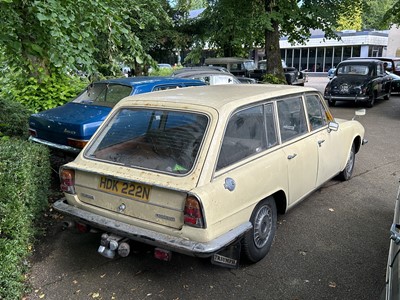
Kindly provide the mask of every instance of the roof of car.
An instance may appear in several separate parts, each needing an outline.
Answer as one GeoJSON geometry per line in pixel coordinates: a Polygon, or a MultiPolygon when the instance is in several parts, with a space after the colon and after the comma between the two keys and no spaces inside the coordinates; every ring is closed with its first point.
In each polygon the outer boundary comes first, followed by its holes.
{"type": "Polygon", "coordinates": [[[169,90],[127,97],[116,106],[127,106],[134,105],[143,101],[151,106],[151,102],[162,102],[166,105],[166,102],[206,106],[218,109],[226,105],[230,105],[233,107],[237,107],[256,102],[271,99],[275,99],[282,96],[312,91],[317,92],[316,88],[284,85],[262,84],[258,85],[240,84],[231,84],[227,85],[212,85],[196,87],[192,87],[176,90],[169,90]]]}
{"type": "Polygon", "coordinates": [[[176,75],[182,73],[197,71],[216,71],[221,73],[221,72],[230,74],[230,73],[226,68],[218,66],[195,66],[191,67],[186,67],[178,69],[176,69],[173,73],[173,75],[176,75]]]}
{"type": "Polygon", "coordinates": [[[206,58],[205,61],[207,63],[222,63],[235,62],[239,62],[254,61],[251,59],[236,57],[219,57],[217,58],[206,58]]]}
{"type": "Polygon", "coordinates": [[[350,59],[347,60],[343,61],[342,60],[339,64],[341,65],[346,64],[355,64],[353,63],[361,64],[378,63],[382,63],[382,61],[378,59],[370,58],[369,59],[357,58],[353,59],[354,58],[350,59]]]}
{"type": "Polygon", "coordinates": [[[177,78],[183,77],[197,75],[208,75],[206,74],[212,75],[227,76],[231,76],[235,77],[233,74],[216,70],[210,69],[202,69],[204,70],[199,69],[197,70],[189,70],[185,72],[181,72],[173,75],[177,78]]]}
{"type": "Polygon", "coordinates": [[[95,82],[96,83],[111,83],[124,85],[131,86],[135,86],[143,84],[159,84],[178,83],[176,82],[185,83],[191,83],[196,82],[196,84],[199,80],[184,78],[171,77],[155,76],[140,76],[136,77],[130,77],[116,78],[99,81],[95,82]]]}

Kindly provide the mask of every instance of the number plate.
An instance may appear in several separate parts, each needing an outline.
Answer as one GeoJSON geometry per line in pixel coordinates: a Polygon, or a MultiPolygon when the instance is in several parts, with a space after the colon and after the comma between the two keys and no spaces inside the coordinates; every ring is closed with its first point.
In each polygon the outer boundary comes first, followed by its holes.
{"type": "Polygon", "coordinates": [[[143,201],[149,201],[150,194],[151,190],[151,186],[146,185],[137,183],[121,181],[116,179],[109,178],[102,176],[100,178],[98,188],[101,190],[117,195],[143,201]]]}

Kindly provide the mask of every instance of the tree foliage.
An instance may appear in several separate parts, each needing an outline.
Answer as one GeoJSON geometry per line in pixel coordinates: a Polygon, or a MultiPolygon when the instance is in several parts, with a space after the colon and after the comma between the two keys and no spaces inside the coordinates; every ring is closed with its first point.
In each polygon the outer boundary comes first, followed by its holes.
{"type": "Polygon", "coordinates": [[[145,30],[147,26],[152,26],[151,30],[156,30],[160,20],[168,22],[169,18],[159,0],[116,0],[112,1],[90,0],[49,0],[45,1],[25,0],[0,0],[0,11],[3,19],[0,25],[0,43],[10,64],[18,66],[28,71],[30,75],[38,78],[42,74],[48,75],[54,72],[64,72],[69,69],[86,69],[93,72],[100,63],[105,63],[115,64],[120,58],[121,52],[140,63],[151,61],[136,33],[145,30]]]}
{"type": "Polygon", "coordinates": [[[348,7],[344,7],[342,6],[341,10],[342,12],[340,16],[338,21],[338,25],[335,29],[339,31],[344,30],[355,30],[359,31],[363,29],[363,22],[362,18],[363,14],[363,1],[361,0],[355,0],[350,8],[348,7]]]}
{"type": "Polygon", "coordinates": [[[363,0],[363,8],[362,19],[363,29],[371,29],[384,30],[389,28],[392,23],[400,24],[400,1],[394,0],[363,0]]]}
{"type": "Polygon", "coordinates": [[[221,49],[218,55],[231,56],[250,56],[249,51],[254,48],[265,48],[265,56],[269,61],[267,68],[267,73],[284,76],[280,60],[279,37],[286,36],[291,43],[303,44],[311,35],[310,29],[320,29],[324,31],[326,37],[336,38],[334,30],[342,10],[349,7],[353,2],[349,0],[249,0],[213,0],[209,5],[203,17],[208,25],[208,33],[207,40],[214,49],[221,49]]]}

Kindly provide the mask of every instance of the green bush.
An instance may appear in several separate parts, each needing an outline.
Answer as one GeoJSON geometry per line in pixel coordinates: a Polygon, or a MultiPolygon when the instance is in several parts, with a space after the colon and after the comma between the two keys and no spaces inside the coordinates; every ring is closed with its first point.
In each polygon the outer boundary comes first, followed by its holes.
{"type": "Polygon", "coordinates": [[[287,82],[285,78],[283,76],[283,78],[276,76],[272,74],[267,74],[263,76],[262,81],[263,83],[280,84],[287,84],[287,82]]]}
{"type": "Polygon", "coordinates": [[[17,136],[28,137],[28,120],[30,113],[28,109],[19,102],[14,102],[4,99],[0,98],[0,139],[5,136],[17,136]]]}
{"type": "Polygon", "coordinates": [[[39,219],[41,213],[48,205],[48,192],[50,185],[50,168],[49,153],[46,147],[15,138],[11,138],[7,140],[0,140],[0,271],[0,299],[20,299],[25,290],[25,276],[28,266],[27,261],[29,257],[36,232],[35,222],[39,219]]]}
{"type": "Polygon", "coordinates": [[[14,71],[16,72],[7,72],[3,78],[0,78],[0,83],[2,87],[0,91],[0,99],[5,99],[11,102],[19,102],[32,112],[37,112],[53,108],[62,105],[76,97],[84,88],[89,82],[87,78],[74,75],[61,74],[43,75],[39,78],[27,77],[21,72],[14,71]]]}
{"type": "Polygon", "coordinates": [[[68,75],[58,76],[54,75],[45,77],[40,81],[32,77],[27,80],[22,88],[13,92],[16,100],[33,111],[37,112],[53,108],[64,104],[76,97],[84,88],[88,84],[88,80],[75,76],[66,76],[68,75]]]}

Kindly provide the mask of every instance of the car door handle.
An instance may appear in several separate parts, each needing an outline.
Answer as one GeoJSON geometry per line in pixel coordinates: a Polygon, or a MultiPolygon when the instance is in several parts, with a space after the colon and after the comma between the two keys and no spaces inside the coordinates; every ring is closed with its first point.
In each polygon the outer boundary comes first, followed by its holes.
{"type": "Polygon", "coordinates": [[[294,154],[288,155],[287,159],[288,158],[290,160],[296,157],[297,155],[295,152],[294,154]]]}
{"type": "Polygon", "coordinates": [[[318,143],[319,147],[321,147],[321,145],[326,141],[324,140],[319,140],[318,143]]]}

